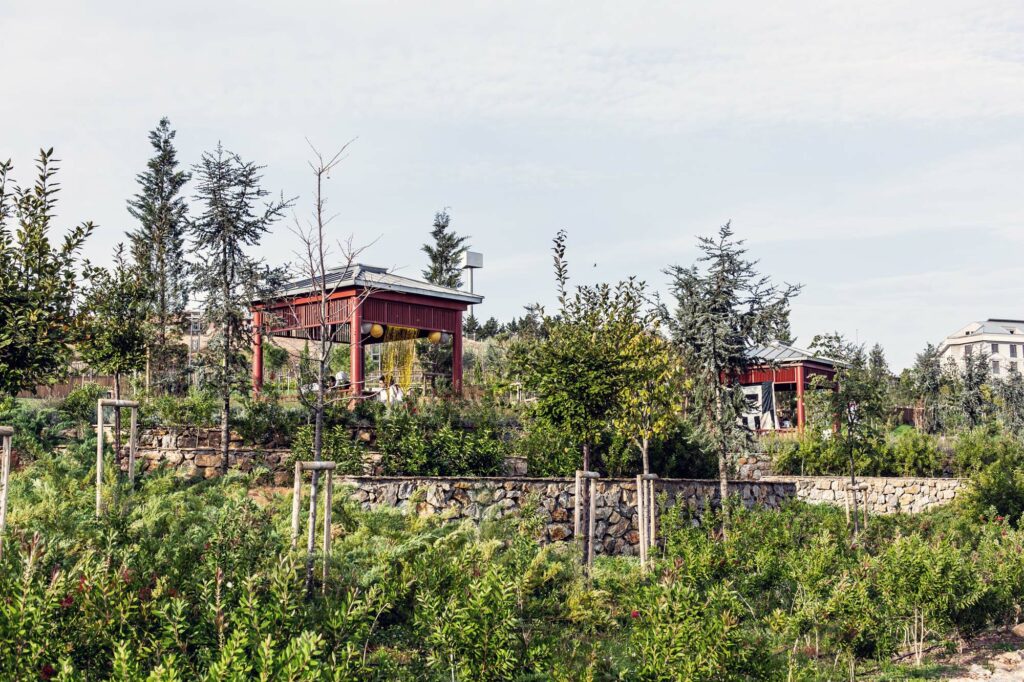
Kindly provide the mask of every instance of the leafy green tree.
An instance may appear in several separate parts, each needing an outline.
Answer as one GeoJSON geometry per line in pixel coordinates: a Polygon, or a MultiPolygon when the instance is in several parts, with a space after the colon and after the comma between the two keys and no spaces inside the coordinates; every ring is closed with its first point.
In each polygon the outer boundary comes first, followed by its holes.
{"type": "Polygon", "coordinates": [[[114,252],[113,268],[89,267],[85,272],[89,285],[83,300],[81,321],[83,335],[78,347],[79,354],[91,367],[114,376],[114,398],[121,398],[121,377],[145,367],[149,310],[149,290],[139,269],[126,262],[123,244],[118,244],[114,252]]]}
{"type": "Polygon", "coordinates": [[[210,366],[221,402],[221,430],[222,468],[226,472],[228,465],[231,395],[234,389],[247,390],[247,360],[242,351],[250,345],[252,338],[249,309],[251,302],[267,295],[275,289],[280,273],[271,269],[261,260],[248,255],[247,249],[257,245],[273,223],[282,216],[291,203],[282,199],[268,202],[261,208],[257,204],[269,193],[261,187],[261,166],[243,160],[219,144],[214,151],[205,153],[194,169],[198,181],[196,199],[202,205],[202,214],[189,225],[193,243],[195,288],[203,297],[202,313],[205,322],[216,330],[208,348],[218,362],[210,366]]]}
{"type": "Polygon", "coordinates": [[[558,291],[559,313],[550,317],[538,308],[545,334],[532,340],[514,359],[525,387],[536,394],[533,410],[537,416],[560,428],[574,441],[581,445],[583,470],[590,471],[592,462],[592,450],[617,413],[620,399],[630,380],[633,365],[632,344],[645,299],[644,285],[631,278],[615,285],[578,286],[571,295],[567,290],[568,272],[565,257],[566,234],[563,229],[554,240],[553,254],[558,291]]]}
{"type": "Polygon", "coordinates": [[[12,395],[40,384],[54,383],[68,370],[75,327],[75,302],[79,287],[79,251],[94,228],[93,223],[85,222],[70,230],[58,246],[51,243],[50,231],[53,226],[59,184],[54,179],[59,167],[51,149],[40,151],[36,167],[38,180],[27,189],[13,184],[8,177],[13,167],[10,161],[0,162],[0,305],[0,395],[12,395]]]}
{"type": "MultiPolygon", "coordinates": [[[[839,346],[844,348],[842,364],[838,366],[833,391],[822,391],[829,406],[829,411],[839,429],[833,436],[837,441],[837,445],[847,456],[851,486],[856,483],[857,465],[858,458],[870,459],[870,450],[879,443],[879,432],[886,416],[886,386],[879,380],[877,364],[872,365],[863,347],[845,342],[837,333],[827,343],[834,347],[836,336],[841,340],[839,346]]],[[[809,350],[821,351],[816,338],[810,345],[809,350]]],[[[854,533],[859,531],[857,517],[854,513],[854,533]]]]}
{"type": "Polygon", "coordinates": [[[790,301],[801,289],[794,285],[776,285],[756,271],[757,262],[747,259],[743,240],[736,239],[729,223],[721,227],[716,237],[700,237],[697,245],[703,254],[695,265],[688,267],[672,266],[665,272],[672,277],[671,288],[676,306],[668,321],[675,342],[681,350],[695,384],[694,398],[701,416],[700,425],[713,450],[718,455],[720,485],[723,505],[727,497],[730,454],[748,444],[749,434],[740,422],[746,404],[738,379],[751,362],[750,349],[789,335],[790,301]]]}
{"type": "Polygon", "coordinates": [[[644,328],[639,325],[631,344],[630,351],[631,359],[630,378],[619,398],[619,411],[615,418],[615,426],[628,437],[639,450],[644,474],[650,474],[649,450],[652,442],[661,439],[677,427],[679,415],[683,410],[684,389],[683,382],[684,373],[678,353],[656,328],[644,328]]]}
{"type": "Polygon", "coordinates": [[[147,163],[146,170],[136,176],[140,190],[128,203],[128,211],[139,223],[139,228],[128,233],[131,244],[131,254],[148,288],[149,315],[153,318],[155,332],[151,337],[150,360],[157,370],[165,370],[175,356],[169,348],[188,301],[189,293],[188,269],[185,257],[185,238],[188,227],[187,206],[182,190],[191,177],[187,171],[178,169],[177,152],[173,143],[176,133],[171,127],[169,119],[164,117],[148,136],[155,153],[147,163]]]}
{"type": "MultiPolygon", "coordinates": [[[[435,214],[431,235],[432,243],[427,243],[422,246],[422,250],[429,257],[429,266],[422,273],[427,282],[441,286],[458,289],[462,284],[461,257],[466,248],[469,237],[456,234],[450,227],[451,217],[446,209],[435,214]]],[[[419,344],[421,361],[429,376],[432,389],[436,393],[440,377],[451,376],[453,348],[447,344],[433,344],[424,342],[419,344]]],[[[470,315],[470,329],[466,335],[472,336],[478,330],[471,328],[479,322],[470,315]]]]}

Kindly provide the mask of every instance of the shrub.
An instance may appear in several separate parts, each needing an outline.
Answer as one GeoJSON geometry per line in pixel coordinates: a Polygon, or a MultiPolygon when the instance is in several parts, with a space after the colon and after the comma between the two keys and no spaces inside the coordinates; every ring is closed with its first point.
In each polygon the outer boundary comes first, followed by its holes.
{"type": "Polygon", "coordinates": [[[940,451],[935,437],[910,427],[901,427],[895,431],[889,442],[889,467],[883,467],[883,471],[901,476],[939,476],[943,474],[944,454],[940,451]]]}
{"type": "Polygon", "coordinates": [[[418,414],[415,407],[398,406],[392,409],[378,421],[376,446],[382,455],[382,467],[386,475],[475,476],[495,475],[501,472],[507,448],[500,436],[487,427],[466,428],[451,423],[458,414],[435,409],[423,417],[418,414]]]}
{"type": "Polygon", "coordinates": [[[219,420],[216,416],[220,407],[217,395],[209,389],[192,387],[186,396],[163,395],[150,399],[143,407],[143,417],[152,424],[197,427],[211,427],[218,424],[219,420]]]}
{"type": "Polygon", "coordinates": [[[1024,460],[1019,455],[1001,457],[973,474],[968,483],[967,489],[958,497],[958,501],[971,517],[984,516],[1000,516],[1018,524],[1024,511],[1024,460]]]}
{"type": "Polygon", "coordinates": [[[528,470],[531,476],[570,476],[581,466],[581,451],[579,445],[568,433],[541,419],[533,419],[524,425],[523,429],[514,436],[511,445],[511,450],[514,455],[526,458],[528,470]]]}
{"type": "Polygon", "coordinates": [[[302,411],[287,408],[281,404],[277,389],[270,385],[259,396],[245,396],[242,401],[242,416],[233,423],[240,436],[247,442],[259,445],[284,445],[290,443],[303,415],[302,411]]]}
{"type": "Polygon", "coordinates": [[[71,390],[68,394],[60,403],[58,408],[69,421],[79,426],[95,426],[96,420],[96,406],[99,399],[107,397],[109,389],[100,385],[89,383],[71,390]]]}
{"type": "Polygon", "coordinates": [[[1018,459],[1024,449],[1018,439],[1002,431],[995,423],[988,423],[965,431],[958,435],[954,444],[953,458],[957,476],[968,476],[1001,459],[1018,459]]]}
{"type": "MultiPolygon", "coordinates": [[[[322,459],[337,462],[337,473],[345,475],[362,475],[364,471],[364,459],[367,449],[358,441],[353,439],[348,427],[342,426],[324,427],[322,434],[322,459]]],[[[304,425],[296,431],[292,444],[292,453],[295,458],[305,460],[313,459],[314,425],[304,425]]]]}

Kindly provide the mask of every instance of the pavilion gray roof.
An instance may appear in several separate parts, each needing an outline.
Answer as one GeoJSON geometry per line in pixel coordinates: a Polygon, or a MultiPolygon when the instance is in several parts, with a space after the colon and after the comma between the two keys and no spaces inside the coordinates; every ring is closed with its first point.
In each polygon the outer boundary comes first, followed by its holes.
{"type": "MultiPolygon", "coordinates": [[[[457,301],[469,304],[480,304],[483,300],[482,296],[451,288],[441,286],[389,272],[386,268],[361,264],[355,264],[349,267],[329,268],[325,280],[327,289],[342,289],[354,287],[375,290],[422,295],[457,301]]],[[[308,277],[286,283],[282,290],[274,294],[274,298],[294,296],[314,292],[319,289],[319,284],[308,277]]]]}
{"type": "Polygon", "coordinates": [[[763,362],[767,364],[782,364],[811,361],[834,367],[843,364],[832,359],[816,355],[810,351],[776,342],[767,345],[754,347],[748,350],[747,357],[751,360],[757,362],[763,362]]]}

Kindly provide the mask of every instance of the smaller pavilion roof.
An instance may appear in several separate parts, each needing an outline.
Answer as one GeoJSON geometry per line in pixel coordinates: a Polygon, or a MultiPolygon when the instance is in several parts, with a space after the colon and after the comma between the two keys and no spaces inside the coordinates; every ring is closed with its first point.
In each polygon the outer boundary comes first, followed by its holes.
{"type": "MultiPolygon", "coordinates": [[[[325,279],[326,286],[333,289],[359,288],[427,296],[473,304],[479,304],[484,300],[482,296],[451,288],[441,286],[389,272],[386,268],[361,264],[354,264],[350,267],[340,267],[328,269],[325,279]]],[[[275,293],[274,298],[282,298],[314,293],[319,290],[319,284],[308,277],[286,283],[282,290],[275,293]]]]}
{"type": "Polygon", "coordinates": [[[768,345],[755,347],[748,350],[747,357],[754,362],[762,362],[766,364],[795,364],[805,362],[812,362],[832,367],[840,366],[844,364],[832,359],[816,355],[810,351],[787,345],[777,342],[768,345]]]}

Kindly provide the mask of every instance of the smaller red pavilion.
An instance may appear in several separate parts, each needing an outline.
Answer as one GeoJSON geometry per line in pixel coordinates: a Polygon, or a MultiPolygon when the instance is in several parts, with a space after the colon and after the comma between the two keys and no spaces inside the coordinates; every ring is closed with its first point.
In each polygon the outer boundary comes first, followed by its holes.
{"type": "MultiPolygon", "coordinates": [[[[457,394],[462,389],[462,317],[468,306],[482,303],[482,296],[421,281],[388,272],[386,268],[357,264],[328,271],[324,287],[327,291],[327,319],[336,341],[349,344],[351,392],[357,397],[366,391],[365,349],[368,345],[385,342],[387,328],[391,326],[417,330],[417,338],[427,338],[440,332],[443,343],[452,343],[452,385],[457,394]]],[[[251,307],[254,327],[264,332],[254,335],[252,379],[255,391],[259,391],[263,382],[262,334],[286,338],[319,339],[321,300],[319,283],[305,279],[289,282],[274,299],[254,301],[251,307]]]]}
{"type": "Polygon", "coordinates": [[[748,353],[752,365],[738,378],[747,398],[748,408],[743,420],[749,428],[758,432],[798,430],[802,431],[806,423],[804,399],[805,392],[811,387],[811,377],[820,376],[826,378],[828,387],[833,387],[838,363],[833,360],[815,355],[808,351],[778,343],[774,343],[766,346],[753,348],[748,353]]]}

